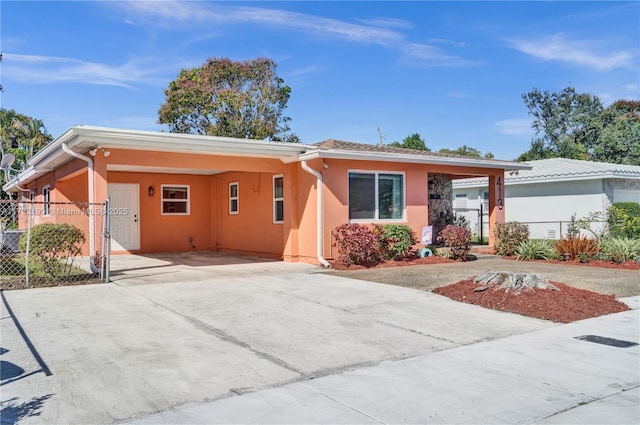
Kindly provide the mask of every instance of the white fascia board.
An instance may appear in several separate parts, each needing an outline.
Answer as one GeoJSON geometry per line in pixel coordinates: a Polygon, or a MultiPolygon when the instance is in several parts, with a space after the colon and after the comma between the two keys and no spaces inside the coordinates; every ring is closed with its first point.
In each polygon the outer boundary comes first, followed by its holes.
{"type": "Polygon", "coordinates": [[[299,155],[299,160],[310,160],[319,158],[370,161],[393,162],[440,165],[463,166],[467,167],[490,168],[503,169],[508,171],[513,170],[529,170],[533,167],[526,163],[516,163],[509,161],[487,160],[472,158],[460,158],[440,157],[417,155],[382,152],[359,152],[339,150],[316,150],[299,155]]]}
{"type": "Polygon", "coordinates": [[[305,144],[297,143],[271,142],[258,140],[173,133],[123,130],[97,127],[73,127],[74,131],[85,140],[93,142],[97,145],[107,148],[125,148],[139,150],[150,150],[164,152],[214,154],[241,154],[245,155],[280,158],[292,162],[296,160],[298,155],[306,150],[305,144]]]}
{"type": "Polygon", "coordinates": [[[31,180],[36,177],[51,171],[46,169],[38,170],[32,166],[25,170],[5,184],[2,188],[5,192],[17,191],[21,189],[17,188],[25,181],[31,180]]]}
{"type": "MultiPolygon", "coordinates": [[[[46,170],[52,162],[65,158],[74,159],[60,149],[62,144],[66,143],[70,149],[82,153],[93,147],[114,148],[161,152],[217,155],[237,155],[258,158],[265,158],[278,159],[285,163],[297,162],[299,154],[305,151],[306,147],[300,143],[267,142],[258,140],[205,136],[199,135],[113,129],[101,127],[77,126],[69,129],[42,149],[28,161],[28,166],[46,170]]],[[[23,171],[14,179],[18,184],[34,177],[23,171]]]]}

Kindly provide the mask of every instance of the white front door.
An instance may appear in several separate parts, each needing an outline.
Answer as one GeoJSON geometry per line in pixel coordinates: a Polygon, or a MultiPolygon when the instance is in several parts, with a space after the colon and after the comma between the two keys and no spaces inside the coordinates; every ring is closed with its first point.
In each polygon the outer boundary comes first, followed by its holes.
{"type": "Polygon", "coordinates": [[[108,194],[110,200],[111,244],[111,251],[125,251],[140,250],[139,223],[139,184],[108,183],[108,194]]]}

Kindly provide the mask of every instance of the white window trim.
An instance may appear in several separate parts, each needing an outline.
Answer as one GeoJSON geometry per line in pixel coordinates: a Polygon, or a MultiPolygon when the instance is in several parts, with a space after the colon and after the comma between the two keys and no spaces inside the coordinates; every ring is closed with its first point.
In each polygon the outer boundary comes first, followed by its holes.
{"type": "Polygon", "coordinates": [[[284,215],[284,177],[281,173],[272,177],[272,183],[273,213],[273,224],[283,224],[285,220],[277,220],[276,218],[277,210],[276,206],[278,201],[282,201],[283,205],[283,217],[284,215]],[[276,189],[275,182],[277,178],[281,178],[283,182],[283,196],[278,198],[276,196],[275,191],[276,189]]]}
{"type": "Polygon", "coordinates": [[[51,186],[50,185],[46,185],[41,188],[42,197],[42,215],[45,217],[49,217],[51,214],[51,186]],[[46,191],[46,196],[45,194],[46,191]]]}
{"type": "MultiPolygon", "coordinates": [[[[348,169],[347,172],[347,203],[350,191],[350,183],[349,174],[351,173],[374,174],[375,178],[374,203],[375,203],[374,210],[374,218],[366,219],[349,219],[348,222],[353,223],[369,223],[373,222],[392,223],[402,223],[406,222],[406,173],[402,171],[374,170],[348,169]],[[403,175],[402,199],[403,205],[402,218],[398,219],[379,219],[379,194],[378,175],[380,174],[403,175]]],[[[349,209],[347,213],[349,215],[349,209]]]]}
{"type": "Polygon", "coordinates": [[[160,191],[160,209],[161,215],[172,216],[186,216],[190,215],[190,199],[191,195],[190,190],[190,185],[182,184],[162,184],[160,191]],[[187,188],[187,199],[185,200],[177,199],[179,200],[171,199],[164,199],[164,189],[165,187],[187,188]],[[185,202],[187,207],[185,213],[165,213],[163,206],[165,201],[174,202],[185,202]]]}
{"type": "Polygon", "coordinates": [[[239,182],[230,182],[229,185],[229,214],[231,215],[235,215],[239,214],[239,182]],[[231,190],[232,186],[236,186],[236,195],[235,197],[231,195],[231,190]],[[232,201],[235,200],[236,202],[236,209],[234,212],[232,209],[232,201]]]}

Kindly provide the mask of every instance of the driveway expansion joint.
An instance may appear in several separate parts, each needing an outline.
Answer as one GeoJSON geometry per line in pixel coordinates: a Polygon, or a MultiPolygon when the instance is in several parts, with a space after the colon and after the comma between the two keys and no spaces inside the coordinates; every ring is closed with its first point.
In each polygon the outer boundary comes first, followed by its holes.
{"type": "Polygon", "coordinates": [[[128,290],[147,300],[156,306],[166,310],[184,319],[195,327],[215,336],[221,340],[246,349],[257,356],[287,370],[295,373],[310,380],[311,376],[295,368],[283,360],[262,351],[256,349],[252,347],[247,343],[232,336],[223,330],[211,326],[204,322],[182,313],[163,304],[129,287],[123,288],[128,290]]]}

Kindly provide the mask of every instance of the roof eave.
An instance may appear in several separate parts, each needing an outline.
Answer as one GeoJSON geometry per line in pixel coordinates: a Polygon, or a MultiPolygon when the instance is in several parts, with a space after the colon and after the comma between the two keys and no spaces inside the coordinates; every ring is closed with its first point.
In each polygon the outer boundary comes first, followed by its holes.
{"type": "Polygon", "coordinates": [[[301,154],[299,160],[310,160],[319,158],[326,159],[336,159],[366,161],[395,162],[421,164],[444,165],[501,169],[508,171],[515,170],[529,170],[533,167],[526,163],[517,163],[509,161],[489,160],[480,159],[471,157],[467,158],[441,157],[422,155],[390,153],[388,152],[359,152],[340,150],[315,150],[301,154]]]}
{"type": "MultiPolygon", "coordinates": [[[[510,178],[506,175],[505,179],[505,185],[532,184],[557,183],[564,182],[583,181],[607,179],[625,179],[638,180],[640,179],[640,175],[628,175],[617,173],[597,173],[599,174],[594,174],[578,176],[574,175],[568,176],[559,176],[555,177],[551,176],[531,178],[524,177],[510,178]]],[[[486,187],[488,183],[487,181],[476,181],[468,183],[458,180],[453,182],[454,189],[486,187]]]]}
{"type": "Polygon", "coordinates": [[[99,127],[77,126],[69,129],[46,146],[27,162],[28,168],[13,179],[14,186],[26,183],[49,171],[48,165],[64,158],[73,159],[61,149],[61,145],[66,143],[70,149],[83,153],[91,147],[115,148],[149,151],[159,151],[173,153],[190,153],[216,155],[237,155],[264,158],[278,159],[286,164],[296,162],[299,154],[305,151],[306,147],[300,143],[269,142],[257,140],[184,134],[124,130],[99,127]],[[39,173],[25,173],[30,169],[44,170],[39,173]],[[84,145],[83,149],[78,147],[84,145]]]}

